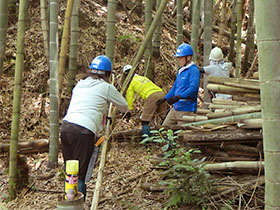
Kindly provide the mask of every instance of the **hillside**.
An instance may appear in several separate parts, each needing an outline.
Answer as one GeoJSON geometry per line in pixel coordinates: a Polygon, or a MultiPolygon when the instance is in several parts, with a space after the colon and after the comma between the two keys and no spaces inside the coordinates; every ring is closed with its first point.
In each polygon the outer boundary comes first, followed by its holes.
{"type": "MultiPolygon", "coordinates": [[[[162,170],[157,168],[151,163],[150,159],[155,158],[161,153],[161,147],[155,144],[140,145],[138,140],[132,138],[126,141],[121,141],[113,139],[110,143],[101,191],[99,209],[118,210],[128,209],[135,210],[154,210],[163,209],[166,205],[168,196],[161,191],[144,190],[141,185],[155,183],[162,179],[162,170]]],[[[40,139],[49,139],[49,113],[50,109],[49,90],[49,71],[43,48],[43,39],[41,30],[39,1],[31,0],[29,9],[30,21],[26,34],[25,53],[25,70],[23,74],[21,114],[19,141],[34,141],[40,139]]],[[[24,187],[18,191],[18,196],[16,200],[6,203],[8,195],[8,153],[0,153],[0,190],[4,193],[0,194],[0,202],[10,209],[56,209],[56,205],[61,201],[63,194],[63,161],[61,152],[59,155],[58,168],[54,170],[47,168],[48,156],[47,152],[33,153],[22,151],[20,157],[27,162],[27,167],[23,164],[24,170],[29,170],[28,177],[22,176],[23,183],[28,181],[28,187],[24,187]]],[[[96,56],[105,53],[106,31],[106,7],[107,1],[99,0],[95,1],[87,0],[81,0],[79,13],[80,31],[78,62],[78,73],[76,81],[86,72],[91,61],[96,56]]],[[[132,61],[143,40],[144,34],[144,15],[140,19],[133,11],[128,17],[122,5],[118,3],[117,24],[114,69],[116,77],[116,85],[120,82],[122,67],[132,61]]],[[[9,20],[5,66],[0,82],[0,143],[8,143],[10,138],[12,109],[13,87],[13,76],[15,68],[16,52],[17,22],[9,20]]],[[[176,49],[176,17],[172,16],[175,1],[169,1],[163,17],[161,56],[155,63],[155,83],[162,87],[166,92],[171,88],[176,76],[176,61],[173,56],[176,49]]],[[[128,122],[122,119],[118,119],[114,132],[127,131],[140,128],[139,116],[142,106],[142,102],[139,98],[135,103],[132,119],[128,122]]],[[[220,178],[216,185],[222,182],[230,186],[236,186],[238,181],[245,183],[253,179],[251,175],[231,177],[216,174],[215,178],[220,178]]],[[[208,204],[209,208],[218,209],[222,206],[226,207],[232,196],[232,206],[238,207],[238,193],[232,192],[229,196],[229,201],[225,201],[219,197],[208,204]]],[[[87,193],[87,199],[84,206],[85,209],[90,209],[98,168],[96,167],[93,176],[88,184],[87,193]]],[[[65,112],[70,96],[66,89],[67,79],[65,75],[62,103],[60,109],[60,122],[65,112]]],[[[64,14],[66,9],[66,1],[60,1],[59,32],[62,35],[64,14]]],[[[143,59],[137,70],[137,74],[143,74],[143,59]]],[[[190,23],[185,23],[184,28],[188,33],[190,27],[190,23]]],[[[157,126],[161,123],[156,120],[151,123],[151,126],[157,126]]],[[[190,205],[179,209],[194,209],[190,205]]],[[[262,198],[262,194],[258,191],[257,195],[262,198]]],[[[185,42],[190,37],[184,37],[185,42]]],[[[257,207],[258,200],[255,201],[257,207]]],[[[188,15],[186,11],[184,15],[188,15]]]]}

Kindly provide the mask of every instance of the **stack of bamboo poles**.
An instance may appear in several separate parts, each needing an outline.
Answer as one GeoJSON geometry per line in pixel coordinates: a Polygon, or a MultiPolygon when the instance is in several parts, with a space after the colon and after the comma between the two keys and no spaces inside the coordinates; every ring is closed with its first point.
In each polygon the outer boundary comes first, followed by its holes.
{"type": "Polygon", "coordinates": [[[260,88],[258,80],[247,79],[231,78],[216,77],[208,76],[208,82],[207,89],[216,93],[228,94],[232,95],[232,100],[228,100],[212,98],[212,103],[208,104],[208,109],[198,109],[197,113],[193,116],[184,116],[183,118],[184,122],[190,122],[183,125],[186,127],[195,126],[200,126],[206,124],[224,124],[237,122],[236,123],[239,127],[257,129],[257,128],[261,129],[261,117],[260,92],[260,88]],[[253,121],[250,119],[254,119],[253,121]]]}
{"type": "Polygon", "coordinates": [[[262,127],[260,95],[260,88],[258,80],[214,77],[209,76],[207,89],[216,93],[228,94],[232,95],[232,100],[216,99],[214,97],[208,105],[208,109],[198,109],[196,114],[192,116],[184,116],[183,120],[187,123],[183,124],[184,129],[180,134],[180,140],[186,145],[194,147],[199,147],[206,154],[213,157],[215,160],[232,161],[247,160],[245,161],[259,160],[262,155],[262,127]]]}

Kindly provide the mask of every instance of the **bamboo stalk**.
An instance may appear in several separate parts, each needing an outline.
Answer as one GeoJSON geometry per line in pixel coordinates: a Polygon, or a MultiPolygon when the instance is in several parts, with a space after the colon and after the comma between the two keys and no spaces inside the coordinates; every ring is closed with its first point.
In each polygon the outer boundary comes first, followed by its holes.
{"type": "MultiPolygon", "coordinates": [[[[108,120],[106,125],[105,132],[106,139],[102,142],[101,149],[101,154],[99,167],[98,172],[95,189],[94,192],[92,200],[92,202],[90,210],[97,210],[99,202],[99,198],[101,187],[103,175],[103,171],[105,166],[107,149],[108,147],[108,143],[110,136],[110,120],[108,120]]],[[[112,103],[110,103],[109,106],[108,113],[108,117],[112,116],[111,115],[112,107],[112,103]]],[[[114,77],[112,74],[112,84],[114,84],[114,77]]]]}

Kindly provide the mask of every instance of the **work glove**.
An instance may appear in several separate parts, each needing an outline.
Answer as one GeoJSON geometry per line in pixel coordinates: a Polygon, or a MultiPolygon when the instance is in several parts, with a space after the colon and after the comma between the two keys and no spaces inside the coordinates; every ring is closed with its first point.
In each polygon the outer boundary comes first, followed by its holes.
{"type": "Polygon", "coordinates": [[[126,113],[125,118],[128,123],[129,121],[132,116],[131,112],[130,111],[126,113]]]}
{"type": "Polygon", "coordinates": [[[160,104],[165,102],[167,100],[165,98],[161,98],[163,99],[159,99],[156,103],[158,107],[160,104]]]}
{"type": "Polygon", "coordinates": [[[181,96],[177,95],[178,96],[174,96],[168,99],[167,102],[170,106],[171,105],[177,102],[177,100],[178,102],[180,98],[181,100],[181,96]]]}
{"type": "Polygon", "coordinates": [[[205,72],[203,67],[199,67],[199,69],[200,73],[204,74],[205,72]]]}

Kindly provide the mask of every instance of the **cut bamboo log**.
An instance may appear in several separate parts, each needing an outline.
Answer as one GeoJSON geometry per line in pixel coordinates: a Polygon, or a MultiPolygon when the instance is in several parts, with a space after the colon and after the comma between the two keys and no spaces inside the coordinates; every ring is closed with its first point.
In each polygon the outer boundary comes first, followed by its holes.
{"type": "Polygon", "coordinates": [[[205,114],[213,112],[212,111],[208,109],[197,108],[196,114],[205,114]]]}
{"type": "Polygon", "coordinates": [[[213,103],[209,105],[209,107],[211,110],[214,109],[232,109],[237,108],[243,105],[240,105],[236,104],[238,105],[233,105],[219,104],[213,104],[213,103]]]}
{"type": "Polygon", "coordinates": [[[250,170],[263,170],[264,168],[264,161],[238,161],[234,162],[216,163],[210,164],[206,164],[204,168],[208,171],[215,171],[232,170],[239,170],[243,169],[250,170]]]}
{"type": "MultiPolygon", "coordinates": [[[[18,150],[20,151],[26,149],[35,149],[39,150],[48,147],[49,143],[49,140],[47,139],[40,139],[38,140],[31,141],[19,142],[18,145],[18,150]]],[[[9,150],[10,144],[6,143],[2,144],[0,144],[0,152],[8,152],[9,150]]]]}
{"type": "Polygon", "coordinates": [[[245,101],[241,101],[233,99],[231,100],[223,99],[213,98],[212,101],[213,104],[218,104],[233,105],[242,105],[240,106],[247,105],[245,106],[251,105],[251,106],[255,105],[260,104],[260,101],[251,101],[247,100],[245,101]]]}
{"type": "Polygon", "coordinates": [[[242,101],[231,100],[223,99],[213,98],[212,101],[213,104],[217,104],[232,105],[247,105],[247,103],[242,101]]]}
{"type": "Polygon", "coordinates": [[[211,143],[218,142],[223,142],[234,141],[249,140],[258,141],[263,139],[262,134],[260,131],[256,130],[249,130],[238,129],[234,130],[220,130],[208,132],[199,131],[191,132],[183,131],[178,134],[178,136],[183,136],[182,140],[180,137],[180,142],[184,143],[193,142],[203,143],[204,142],[213,142],[211,143]]]}
{"type": "Polygon", "coordinates": [[[163,191],[168,189],[168,186],[163,186],[158,184],[154,184],[147,183],[143,184],[141,186],[142,190],[143,189],[150,192],[156,192],[163,191]]]}
{"type": "Polygon", "coordinates": [[[259,91],[257,90],[242,88],[235,87],[218,84],[214,84],[210,83],[207,85],[207,89],[216,93],[232,94],[239,93],[250,93],[259,94],[259,91]]]}
{"type": "Polygon", "coordinates": [[[259,105],[255,106],[245,106],[237,108],[234,108],[234,109],[221,112],[216,112],[210,113],[206,115],[209,119],[214,119],[228,116],[239,115],[249,113],[257,112],[261,111],[261,106],[259,105]]]}
{"type": "Polygon", "coordinates": [[[245,106],[238,108],[233,109],[232,111],[234,115],[245,114],[245,113],[260,112],[261,110],[261,105],[256,105],[258,106],[245,106]]]}
{"type": "Polygon", "coordinates": [[[189,116],[187,115],[182,117],[184,121],[191,122],[195,122],[204,120],[208,120],[208,117],[206,116],[199,115],[189,116]]]}
{"type": "Polygon", "coordinates": [[[218,146],[216,145],[210,146],[216,149],[217,151],[217,149],[230,150],[234,151],[235,150],[242,152],[251,153],[257,153],[257,154],[262,151],[259,148],[245,145],[244,144],[240,144],[236,143],[237,144],[223,144],[218,146]]]}
{"type": "Polygon", "coordinates": [[[260,86],[259,84],[257,85],[251,85],[238,83],[238,84],[231,82],[225,82],[224,85],[235,87],[238,87],[247,89],[260,90],[260,86]]]}
{"type": "Polygon", "coordinates": [[[233,112],[231,111],[223,111],[221,112],[215,112],[207,114],[208,119],[215,119],[224,117],[233,116],[233,112]]]}
{"type": "Polygon", "coordinates": [[[242,128],[245,129],[262,129],[262,120],[261,118],[259,119],[252,119],[242,120],[239,122],[238,122],[237,126],[242,128]]]}
{"type": "Polygon", "coordinates": [[[235,122],[242,119],[252,119],[261,118],[261,112],[254,112],[256,113],[252,113],[239,115],[232,116],[219,118],[217,119],[213,119],[204,121],[189,123],[181,125],[184,127],[193,126],[195,126],[207,124],[222,124],[226,123],[235,122]]]}
{"type": "Polygon", "coordinates": [[[249,103],[252,104],[260,104],[260,95],[255,95],[252,97],[247,94],[242,95],[238,94],[239,95],[232,95],[232,99],[238,101],[247,102],[249,105],[249,103]]]}
{"type": "Polygon", "coordinates": [[[259,79],[259,72],[255,72],[254,74],[253,72],[253,79],[259,80],[257,79],[259,79]]]}
{"type": "Polygon", "coordinates": [[[258,80],[249,79],[235,78],[219,77],[209,76],[207,77],[208,83],[221,84],[225,84],[227,82],[238,84],[242,84],[255,87],[260,85],[258,80]]]}

